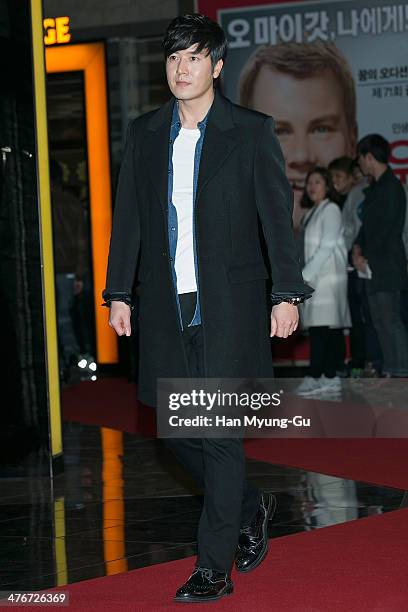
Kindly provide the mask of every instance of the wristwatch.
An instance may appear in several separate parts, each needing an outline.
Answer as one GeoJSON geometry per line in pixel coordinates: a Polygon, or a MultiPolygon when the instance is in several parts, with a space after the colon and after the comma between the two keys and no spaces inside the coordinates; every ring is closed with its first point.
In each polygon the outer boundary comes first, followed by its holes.
{"type": "Polygon", "coordinates": [[[286,295],[272,294],[271,301],[273,306],[277,305],[283,302],[291,304],[296,306],[303,302],[311,296],[306,294],[302,295],[290,296],[286,295]]]}

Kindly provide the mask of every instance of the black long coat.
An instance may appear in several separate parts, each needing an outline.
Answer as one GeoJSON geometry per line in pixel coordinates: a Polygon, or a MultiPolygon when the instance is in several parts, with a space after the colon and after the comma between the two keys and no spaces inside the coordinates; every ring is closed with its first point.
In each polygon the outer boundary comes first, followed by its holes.
{"type": "MultiPolygon", "coordinates": [[[[265,285],[268,275],[262,252],[258,218],[261,222],[272,273],[273,292],[312,292],[303,282],[292,230],[293,193],[284,173],[284,163],[271,117],[234,105],[217,91],[208,119],[200,162],[195,211],[198,271],[204,344],[205,373],[209,377],[271,377],[272,367],[265,285]]],[[[159,109],[135,119],[129,126],[127,142],[121,168],[115,204],[105,295],[114,292],[131,292],[136,277],[140,287],[138,310],[140,350],[139,371],[139,397],[145,404],[156,405],[156,378],[161,377],[188,378],[188,373],[172,280],[167,228],[168,145],[174,98],[159,109]]]]}

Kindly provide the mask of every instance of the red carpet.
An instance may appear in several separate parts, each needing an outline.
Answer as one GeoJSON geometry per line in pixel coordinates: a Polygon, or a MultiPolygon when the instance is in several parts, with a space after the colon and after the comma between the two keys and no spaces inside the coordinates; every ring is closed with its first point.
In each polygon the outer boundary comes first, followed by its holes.
{"type": "MultiPolygon", "coordinates": [[[[271,463],[292,466],[351,479],[404,489],[408,489],[408,438],[361,438],[344,439],[304,438],[293,439],[287,438],[245,440],[246,455],[250,458],[271,463]]],[[[81,423],[108,427],[132,433],[138,432],[148,436],[156,436],[155,411],[137,402],[135,385],[123,379],[107,378],[92,382],[85,382],[62,391],[62,410],[64,419],[81,423]]]]}
{"type": "Polygon", "coordinates": [[[334,439],[278,439],[256,439],[245,440],[245,451],[248,458],[275,464],[298,467],[308,470],[355,480],[404,489],[408,491],[408,439],[404,438],[399,439],[379,438],[368,439],[362,438],[334,439]]]}
{"type": "Polygon", "coordinates": [[[70,590],[70,612],[95,610],[113,612],[175,610],[198,609],[238,612],[271,612],[362,612],[405,612],[408,608],[408,557],[407,553],[408,531],[408,508],[383,515],[359,520],[307,533],[272,539],[268,557],[256,571],[247,575],[233,574],[235,590],[233,595],[207,605],[179,604],[171,601],[175,591],[191,573],[195,558],[160,564],[112,576],[71,584],[58,590],[70,590]]]}

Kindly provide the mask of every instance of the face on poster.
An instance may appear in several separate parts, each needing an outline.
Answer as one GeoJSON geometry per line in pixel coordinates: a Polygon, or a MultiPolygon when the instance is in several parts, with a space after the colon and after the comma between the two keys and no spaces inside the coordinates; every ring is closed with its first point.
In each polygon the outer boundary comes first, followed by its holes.
{"type": "Polygon", "coordinates": [[[221,0],[218,4],[217,18],[226,33],[229,45],[227,60],[223,72],[223,92],[233,101],[273,116],[286,162],[287,174],[295,193],[295,209],[299,204],[307,173],[315,165],[327,166],[333,159],[345,155],[354,157],[357,139],[372,132],[383,134],[392,144],[392,167],[403,182],[408,184],[408,2],[400,0],[339,0],[270,3],[256,6],[250,2],[243,6],[226,8],[221,0]]]}

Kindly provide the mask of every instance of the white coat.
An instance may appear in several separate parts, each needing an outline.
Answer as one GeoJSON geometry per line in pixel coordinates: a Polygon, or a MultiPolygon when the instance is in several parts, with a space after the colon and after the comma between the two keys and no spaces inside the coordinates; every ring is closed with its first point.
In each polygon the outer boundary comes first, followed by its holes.
{"type": "Polygon", "coordinates": [[[336,204],[326,199],[318,205],[317,209],[311,209],[304,217],[301,223],[305,226],[304,247],[305,265],[303,271],[304,280],[315,289],[314,295],[301,306],[301,317],[303,327],[326,326],[334,328],[345,328],[351,326],[347,292],[347,252],[343,233],[342,216],[340,209],[336,204]]]}

